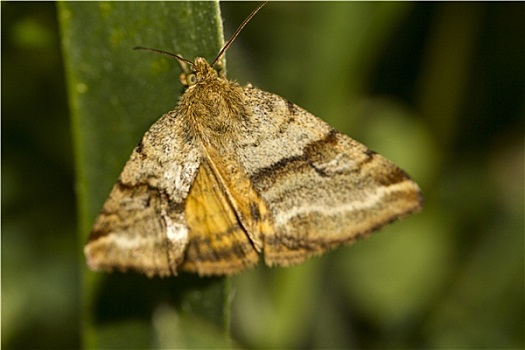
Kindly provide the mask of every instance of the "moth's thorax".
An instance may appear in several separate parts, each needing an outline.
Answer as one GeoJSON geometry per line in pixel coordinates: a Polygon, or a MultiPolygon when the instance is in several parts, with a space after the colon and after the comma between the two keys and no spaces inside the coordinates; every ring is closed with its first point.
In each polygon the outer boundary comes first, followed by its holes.
{"type": "Polygon", "coordinates": [[[196,78],[195,84],[188,87],[181,97],[178,107],[179,111],[178,115],[185,118],[185,122],[194,133],[197,138],[202,138],[210,140],[222,136],[234,135],[239,129],[243,120],[247,117],[243,91],[241,86],[222,77],[202,58],[196,58],[192,68],[196,78]]]}

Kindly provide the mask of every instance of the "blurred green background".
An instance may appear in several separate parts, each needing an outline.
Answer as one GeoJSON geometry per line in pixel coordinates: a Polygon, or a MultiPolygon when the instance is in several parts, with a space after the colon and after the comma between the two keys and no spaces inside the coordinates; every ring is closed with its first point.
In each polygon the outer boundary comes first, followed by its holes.
{"type": "MultiPolygon", "coordinates": [[[[424,212],[390,226],[370,238],[351,247],[344,247],[297,267],[285,269],[260,266],[231,279],[231,333],[235,344],[249,348],[524,348],[524,216],[525,12],[524,3],[303,3],[277,2],[268,4],[245,29],[228,52],[228,76],[285,97],[400,165],[421,185],[427,200],[424,212]]],[[[74,152],[55,2],[2,3],[2,348],[79,348],[85,331],[82,244],[77,235],[74,152]]],[[[228,2],[220,4],[227,38],[254,7],[255,3],[228,2]]],[[[161,305],[141,305],[157,324],[170,325],[174,321],[161,305]]],[[[109,277],[116,292],[123,291],[130,278],[115,273],[109,277]]],[[[167,282],[138,277],[141,287],[150,288],[167,282]]],[[[195,337],[215,331],[195,320],[195,337]]],[[[179,68],[175,61],[171,69],[175,92],[179,68]]],[[[139,303],[125,292],[118,302],[139,303]]],[[[171,105],[155,106],[160,112],[174,108],[175,96],[171,105]]],[[[131,75],[129,85],[142,78],[131,75]]],[[[134,65],[122,68],[133,74],[134,65]]],[[[115,327],[114,336],[125,336],[115,327]]],[[[97,189],[106,195],[110,188],[97,189]]],[[[130,50],[129,55],[145,55],[130,50]]]]}

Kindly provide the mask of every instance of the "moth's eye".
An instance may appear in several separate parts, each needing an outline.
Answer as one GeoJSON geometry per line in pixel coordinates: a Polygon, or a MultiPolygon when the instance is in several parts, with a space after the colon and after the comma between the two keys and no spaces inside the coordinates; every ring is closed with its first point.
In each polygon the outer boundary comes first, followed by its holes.
{"type": "Polygon", "coordinates": [[[197,83],[197,79],[195,74],[191,73],[187,75],[186,78],[187,85],[190,86],[195,85],[197,83]]]}
{"type": "Polygon", "coordinates": [[[184,86],[188,87],[196,84],[197,83],[197,79],[195,74],[193,73],[181,73],[179,77],[179,79],[183,86],[184,86]]]}

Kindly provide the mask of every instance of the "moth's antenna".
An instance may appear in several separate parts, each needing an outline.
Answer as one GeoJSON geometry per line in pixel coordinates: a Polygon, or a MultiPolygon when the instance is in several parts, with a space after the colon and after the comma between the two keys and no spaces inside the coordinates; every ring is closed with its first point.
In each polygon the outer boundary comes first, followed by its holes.
{"type": "Polygon", "coordinates": [[[177,59],[190,65],[190,67],[194,63],[176,54],[170,52],[152,48],[137,46],[138,47],[134,47],[133,50],[141,50],[150,51],[166,55],[177,59]]]}
{"type": "Polygon", "coordinates": [[[226,43],[220,51],[215,59],[212,63],[211,66],[213,67],[217,62],[232,43],[246,25],[255,15],[268,1],[264,1],[255,8],[249,16],[245,19],[234,33],[232,36],[226,43]]]}
{"type": "MultiPolygon", "coordinates": [[[[213,67],[236,38],[242,30],[246,25],[255,15],[268,1],[264,1],[255,8],[252,12],[241,24],[237,29],[232,36],[226,43],[221,50],[211,65],[213,67]]],[[[182,62],[184,62],[192,66],[193,62],[182,57],[176,54],[170,52],[157,49],[139,46],[133,48],[133,50],[142,50],[154,52],[162,54],[173,57],[182,62]]]]}

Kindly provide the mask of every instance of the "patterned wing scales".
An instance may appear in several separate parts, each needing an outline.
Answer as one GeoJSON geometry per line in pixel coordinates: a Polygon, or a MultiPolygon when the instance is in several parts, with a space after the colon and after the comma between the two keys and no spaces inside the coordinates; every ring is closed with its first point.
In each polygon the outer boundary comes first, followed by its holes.
{"type": "Polygon", "coordinates": [[[319,254],[340,244],[348,244],[394,220],[419,209],[422,201],[421,193],[417,185],[399,168],[381,156],[371,151],[361,144],[338,132],[321,120],[280,97],[248,86],[244,91],[253,116],[245,123],[246,136],[238,150],[241,163],[246,170],[254,187],[266,202],[274,222],[274,231],[264,237],[264,250],[265,260],[268,265],[286,265],[300,263],[310,256],[319,254]]]}

